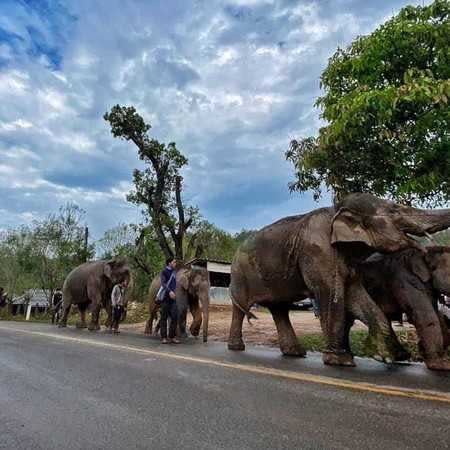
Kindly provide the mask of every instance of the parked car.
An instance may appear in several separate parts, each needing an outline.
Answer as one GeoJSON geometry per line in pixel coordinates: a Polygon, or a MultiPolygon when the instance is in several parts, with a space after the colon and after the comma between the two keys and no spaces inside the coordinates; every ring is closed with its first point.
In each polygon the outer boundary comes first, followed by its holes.
{"type": "Polygon", "coordinates": [[[293,304],[290,309],[295,310],[309,310],[313,308],[313,303],[311,299],[309,298],[305,298],[307,299],[304,299],[294,303],[293,304]]]}

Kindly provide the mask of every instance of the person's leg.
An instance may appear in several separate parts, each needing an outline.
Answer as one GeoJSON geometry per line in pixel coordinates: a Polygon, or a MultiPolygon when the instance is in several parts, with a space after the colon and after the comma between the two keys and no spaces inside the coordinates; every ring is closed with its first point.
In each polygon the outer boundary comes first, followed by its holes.
{"type": "Polygon", "coordinates": [[[111,320],[110,327],[111,333],[114,329],[115,330],[116,312],[116,308],[114,305],[112,308],[111,320]]]}
{"type": "Polygon", "coordinates": [[[114,309],[113,316],[114,328],[114,332],[118,333],[119,325],[123,310],[123,307],[121,306],[116,306],[114,309]]]}
{"type": "Polygon", "coordinates": [[[167,322],[169,311],[169,304],[167,301],[163,301],[161,305],[160,311],[161,315],[159,323],[160,325],[160,334],[162,339],[167,339],[167,322]]]}
{"type": "Polygon", "coordinates": [[[170,322],[169,337],[170,339],[174,339],[176,336],[177,325],[178,319],[178,312],[177,305],[175,301],[171,301],[170,303],[170,307],[169,312],[171,320],[170,322]]]}

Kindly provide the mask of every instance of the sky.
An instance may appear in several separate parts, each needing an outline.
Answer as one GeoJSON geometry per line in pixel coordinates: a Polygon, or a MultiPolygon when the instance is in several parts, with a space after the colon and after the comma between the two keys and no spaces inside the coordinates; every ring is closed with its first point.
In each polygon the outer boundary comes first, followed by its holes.
{"type": "Polygon", "coordinates": [[[133,169],[142,165],[132,144],[112,137],[102,115],[116,104],[133,105],[151,126],[150,135],[164,142],[176,142],[179,150],[189,158],[189,165],[184,172],[184,203],[198,206],[207,220],[230,232],[259,228],[284,216],[305,212],[330,203],[326,194],[319,204],[314,202],[311,194],[290,194],[287,185],[293,178],[293,167],[283,158],[291,140],[316,134],[321,122],[314,102],[320,94],[320,74],[337,48],[349,45],[356,36],[369,33],[407,4],[423,4],[422,0],[222,0],[0,0],[0,230],[41,219],[67,202],[74,202],[86,211],[86,223],[95,239],[119,223],[138,223],[141,219],[139,208],[126,202],[125,196],[130,191],[133,169]]]}

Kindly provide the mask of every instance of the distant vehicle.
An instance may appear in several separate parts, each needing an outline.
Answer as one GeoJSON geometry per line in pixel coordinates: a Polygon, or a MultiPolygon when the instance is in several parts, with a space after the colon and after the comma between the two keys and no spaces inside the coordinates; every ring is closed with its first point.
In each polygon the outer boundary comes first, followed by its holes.
{"type": "Polygon", "coordinates": [[[306,299],[301,300],[294,303],[293,304],[290,309],[293,310],[309,310],[313,308],[313,304],[311,299],[310,298],[306,298],[306,299]]]}

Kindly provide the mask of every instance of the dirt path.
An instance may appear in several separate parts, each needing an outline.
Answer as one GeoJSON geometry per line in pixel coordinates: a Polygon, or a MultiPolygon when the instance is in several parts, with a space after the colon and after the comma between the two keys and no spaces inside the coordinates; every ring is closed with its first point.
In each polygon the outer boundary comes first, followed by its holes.
{"type": "MultiPolygon", "coordinates": [[[[276,328],[270,313],[263,309],[254,311],[259,320],[253,320],[250,325],[245,319],[243,327],[243,333],[245,342],[252,344],[275,346],[277,345],[277,335],[276,328]]],[[[209,334],[209,340],[214,341],[227,341],[231,319],[231,307],[226,307],[212,306],[210,311],[209,334]]],[[[315,317],[312,311],[291,311],[290,316],[293,326],[298,336],[316,334],[321,334],[320,320],[315,317]]],[[[120,328],[143,332],[145,327],[145,323],[132,324],[122,325],[120,328]]],[[[365,326],[357,321],[353,329],[365,329],[365,326]]]]}

